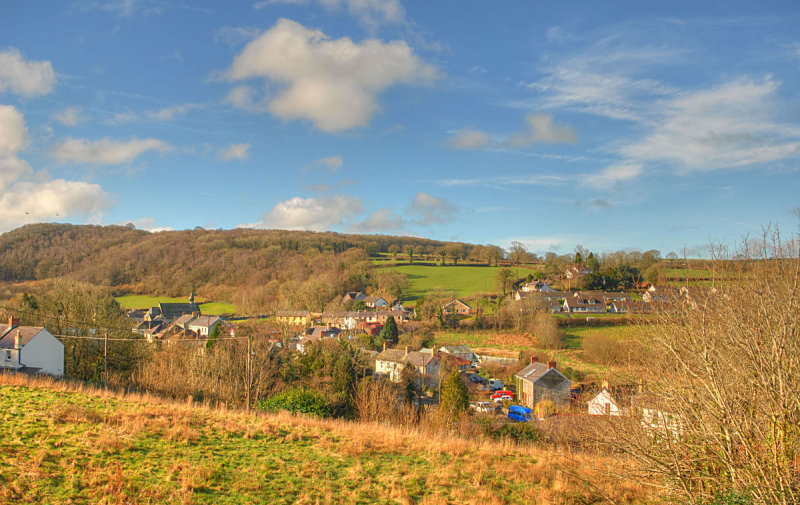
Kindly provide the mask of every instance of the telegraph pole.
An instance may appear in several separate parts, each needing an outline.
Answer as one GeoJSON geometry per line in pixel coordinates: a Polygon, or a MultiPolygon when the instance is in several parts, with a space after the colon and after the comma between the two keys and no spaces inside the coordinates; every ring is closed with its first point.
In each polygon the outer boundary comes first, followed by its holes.
{"type": "Polygon", "coordinates": [[[251,381],[252,383],[251,362],[252,350],[251,341],[252,337],[248,333],[247,356],[247,411],[249,415],[251,408],[251,381]]]}
{"type": "Polygon", "coordinates": [[[106,330],[104,340],[104,386],[106,390],[108,387],[108,383],[107,379],[108,369],[108,330],[106,330]]]}

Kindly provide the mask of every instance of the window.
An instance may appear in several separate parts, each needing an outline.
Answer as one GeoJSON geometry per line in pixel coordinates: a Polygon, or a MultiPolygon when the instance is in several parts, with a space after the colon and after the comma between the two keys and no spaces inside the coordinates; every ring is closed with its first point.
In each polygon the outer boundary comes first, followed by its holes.
{"type": "Polygon", "coordinates": [[[11,354],[12,354],[11,350],[6,350],[5,353],[5,361],[11,361],[11,354]]]}

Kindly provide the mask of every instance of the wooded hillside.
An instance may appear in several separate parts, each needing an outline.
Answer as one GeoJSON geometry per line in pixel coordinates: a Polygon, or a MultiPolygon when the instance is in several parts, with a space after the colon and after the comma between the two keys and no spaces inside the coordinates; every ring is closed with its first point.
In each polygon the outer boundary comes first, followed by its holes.
{"type": "MultiPolygon", "coordinates": [[[[223,299],[235,303],[244,311],[266,310],[279,303],[295,309],[304,308],[320,310],[340,293],[379,284],[370,274],[369,257],[408,246],[431,252],[450,243],[410,237],[245,229],[225,230],[200,229],[151,233],[128,226],[105,226],[54,224],[27,225],[0,235],[0,281],[17,282],[63,277],[110,287],[118,294],[131,292],[184,296],[194,289],[209,298],[223,299]]],[[[473,246],[457,244],[466,251],[473,246]]]]}

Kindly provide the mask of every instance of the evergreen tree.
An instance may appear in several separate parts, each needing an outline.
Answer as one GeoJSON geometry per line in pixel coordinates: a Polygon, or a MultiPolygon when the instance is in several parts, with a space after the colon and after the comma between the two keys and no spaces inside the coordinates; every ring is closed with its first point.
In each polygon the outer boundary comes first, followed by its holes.
{"type": "Polygon", "coordinates": [[[389,316],[386,321],[381,331],[380,336],[384,341],[391,342],[398,342],[399,331],[395,320],[393,316],[389,316]]]}
{"type": "Polygon", "coordinates": [[[461,414],[469,408],[469,400],[467,387],[457,370],[453,370],[444,380],[442,384],[439,411],[443,421],[450,423],[458,419],[461,414]]]}

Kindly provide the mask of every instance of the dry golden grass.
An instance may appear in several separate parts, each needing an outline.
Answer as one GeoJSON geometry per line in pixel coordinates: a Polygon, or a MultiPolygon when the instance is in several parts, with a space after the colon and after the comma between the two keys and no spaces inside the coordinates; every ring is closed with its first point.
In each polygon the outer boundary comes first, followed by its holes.
{"type": "Polygon", "coordinates": [[[44,429],[28,435],[36,444],[33,450],[23,451],[18,441],[10,440],[11,450],[0,455],[0,503],[34,501],[73,503],[421,503],[535,503],[570,504],[611,503],[657,503],[651,490],[615,480],[608,469],[620,464],[612,458],[483,439],[469,439],[422,429],[293,416],[287,413],[248,415],[244,412],[166,400],[142,394],[120,394],[65,382],[0,374],[0,421],[19,424],[19,416],[44,422],[44,429]],[[12,390],[55,403],[46,411],[30,411],[43,404],[32,400],[24,413],[17,405],[8,410],[3,403],[12,390]]]}

